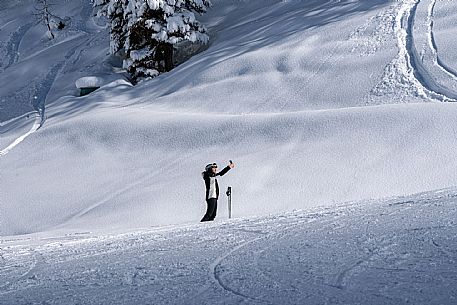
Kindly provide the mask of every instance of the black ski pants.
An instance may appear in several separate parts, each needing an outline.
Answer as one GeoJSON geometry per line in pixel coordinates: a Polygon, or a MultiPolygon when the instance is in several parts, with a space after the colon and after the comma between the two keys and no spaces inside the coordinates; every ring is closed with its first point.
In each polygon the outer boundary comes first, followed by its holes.
{"type": "Polygon", "coordinates": [[[201,222],[209,221],[213,221],[215,219],[217,210],[217,199],[215,198],[211,198],[206,200],[207,204],[207,209],[206,213],[202,219],[201,222]]]}

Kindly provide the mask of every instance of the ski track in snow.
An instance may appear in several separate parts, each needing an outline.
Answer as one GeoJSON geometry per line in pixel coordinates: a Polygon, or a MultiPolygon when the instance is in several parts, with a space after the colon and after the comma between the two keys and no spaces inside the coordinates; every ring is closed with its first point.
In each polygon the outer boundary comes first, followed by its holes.
{"type": "MultiPolygon", "coordinates": [[[[45,111],[46,100],[49,93],[52,89],[55,81],[59,75],[60,71],[64,70],[69,63],[74,64],[78,59],[82,52],[84,52],[97,37],[88,40],[84,38],[88,35],[84,35],[84,37],[78,36],[74,39],[83,39],[84,43],[76,46],[68,51],[64,57],[66,59],[57,63],[49,69],[47,73],[42,80],[33,85],[35,89],[34,97],[35,101],[31,103],[37,111],[38,115],[32,127],[26,134],[22,135],[15,140],[7,147],[1,150],[0,151],[0,156],[8,154],[11,150],[17,146],[27,138],[41,128],[44,124],[46,120],[45,111]]],[[[8,122],[15,120],[16,119],[10,120],[8,122]]],[[[3,122],[4,125],[6,122],[3,122]]]]}
{"type": "Polygon", "coordinates": [[[11,280],[0,286],[0,295],[7,293],[12,290],[19,291],[17,290],[25,289],[31,286],[31,282],[35,282],[35,278],[34,274],[38,265],[43,264],[42,260],[42,256],[36,251],[30,248],[29,252],[31,253],[28,255],[32,257],[27,268],[25,272],[21,274],[17,277],[11,280]]]}
{"type": "MultiPolygon", "coordinates": [[[[406,76],[417,90],[418,95],[431,100],[436,100],[446,102],[457,102],[457,94],[445,89],[434,81],[432,76],[428,75],[428,72],[416,47],[414,37],[415,17],[418,6],[422,0],[410,0],[404,2],[397,16],[397,24],[396,22],[398,43],[400,49],[399,56],[405,58],[406,66],[404,70],[406,76]]],[[[432,50],[432,53],[436,55],[436,64],[438,65],[438,52],[433,36],[433,12],[436,2],[432,1],[429,7],[428,13],[429,25],[428,29],[429,33],[430,41],[429,45],[432,50]]]]}
{"type": "MultiPolygon", "coordinates": [[[[64,60],[57,63],[49,69],[43,79],[32,85],[35,89],[34,98],[32,105],[38,114],[33,125],[29,131],[16,139],[9,145],[5,148],[0,150],[0,157],[6,155],[28,137],[40,129],[44,124],[46,120],[45,111],[46,100],[49,93],[52,89],[54,83],[60,72],[64,70],[69,63],[74,65],[79,59],[82,52],[89,48],[94,41],[99,37],[96,36],[88,40],[89,30],[85,22],[79,22],[79,28],[85,35],[78,35],[71,40],[82,39],[84,42],[69,50],[64,56],[64,60]]],[[[0,71],[3,71],[19,61],[19,57],[18,50],[24,36],[28,30],[32,27],[34,23],[30,23],[22,26],[15,32],[11,36],[5,47],[10,58],[9,62],[3,68],[0,61],[0,71]]],[[[84,6],[81,15],[82,20],[87,20],[92,12],[92,6],[88,4],[84,6]]],[[[68,41],[64,40],[58,44],[51,46],[51,48],[68,41]]],[[[37,55],[44,51],[42,50],[28,57],[37,55]]],[[[7,124],[7,122],[0,122],[0,126],[7,124]]],[[[17,119],[13,119],[8,121],[9,123],[17,119]]]]}
{"type": "MultiPolygon", "coordinates": [[[[392,23],[392,29],[397,41],[398,53],[392,62],[386,66],[381,82],[372,90],[372,102],[375,96],[381,99],[380,103],[384,103],[383,99],[390,95],[395,99],[406,103],[410,97],[418,97],[426,101],[457,102],[457,92],[448,86],[453,86],[457,81],[457,73],[446,66],[440,58],[434,34],[434,19],[437,0],[405,0],[397,4],[394,4],[389,8],[373,19],[382,34],[389,28],[384,25],[392,23]],[[423,14],[423,5],[427,5],[427,12],[423,14]],[[421,18],[416,20],[419,8],[421,18]],[[424,41],[420,44],[423,35],[424,41]]],[[[365,55],[369,55],[376,50],[376,45],[382,42],[382,37],[373,38],[374,42],[370,41],[362,41],[362,47],[356,47],[353,51],[360,49],[365,55]]],[[[350,39],[356,39],[363,34],[364,27],[357,29],[350,39]]]]}
{"type": "Polygon", "coordinates": [[[451,304],[457,292],[447,288],[457,284],[455,265],[457,254],[455,218],[457,214],[455,191],[446,190],[414,195],[410,197],[361,203],[351,203],[316,211],[299,211],[282,215],[233,220],[226,222],[154,229],[116,235],[96,235],[89,233],[59,237],[33,238],[21,241],[18,237],[1,240],[3,259],[0,263],[0,303],[13,305],[15,300],[32,303],[56,301],[60,304],[75,304],[80,300],[88,300],[86,293],[106,291],[97,301],[101,304],[120,304],[130,297],[132,304],[136,302],[163,304],[217,304],[221,303],[272,304],[322,304],[326,303],[341,304],[451,304]]]}
{"type": "Polygon", "coordinates": [[[210,266],[211,271],[212,269],[212,274],[217,284],[225,290],[236,295],[241,297],[246,300],[261,301],[241,292],[237,291],[236,289],[232,288],[227,284],[223,281],[222,276],[223,272],[223,268],[222,264],[224,260],[238,251],[243,248],[254,242],[259,241],[263,237],[257,237],[241,244],[235,247],[226,254],[217,258],[210,266]]]}
{"type": "Polygon", "coordinates": [[[434,14],[437,0],[431,0],[428,9],[428,30],[429,46],[433,55],[433,61],[435,65],[439,67],[442,71],[455,81],[457,81],[457,72],[450,68],[440,59],[434,33],[434,14]]]}
{"type": "MultiPolygon", "coordinates": [[[[5,155],[9,153],[11,150],[22,142],[29,136],[36,132],[42,125],[43,121],[43,118],[38,111],[35,114],[35,119],[34,123],[29,131],[16,139],[9,145],[5,148],[1,150],[0,151],[0,157],[5,155]]],[[[22,116],[18,119],[20,119],[24,116],[22,116]]],[[[10,122],[14,120],[12,120],[7,121],[10,122]]]]}
{"type": "Polygon", "coordinates": [[[7,53],[2,56],[3,57],[0,62],[0,72],[1,72],[7,69],[11,66],[19,61],[19,57],[20,55],[18,51],[23,38],[27,32],[35,23],[29,23],[21,26],[14,32],[10,35],[10,39],[6,42],[4,47],[1,48],[7,53]],[[7,58],[6,62],[3,61],[7,58]]]}
{"type": "MultiPolygon", "coordinates": [[[[261,258],[268,256],[268,252],[275,246],[274,239],[279,239],[283,240],[302,233],[306,227],[319,226],[320,228],[335,229],[334,225],[335,221],[339,216],[339,211],[327,212],[313,213],[304,218],[304,220],[286,228],[281,227],[278,233],[274,235],[275,238],[269,243],[264,243],[269,245],[260,247],[260,250],[254,251],[251,256],[253,261],[254,269],[257,274],[263,276],[268,281],[272,282],[272,286],[280,287],[281,283],[277,280],[262,267],[260,262],[261,258]]],[[[296,290],[300,288],[290,283],[286,289],[296,290]]],[[[340,278],[342,282],[346,274],[341,274],[340,278]]],[[[350,204],[344,208],[347,209],[351,209],[350,204]]],[[[275,304],[265,300],[263,301],[270,304],[275,304]]],[[[268,296],[263,296],[264,298],[268,298],[268,296]]]]}
{"type": "MultiPolygon", "coordinates": [[[[10,36],[10,38],[6,44],[3,48],[7,53],[2,57],[9,59],[7,63],[0,62],[0,71],[4,71],[19,61],[19,54],[18,50],[25,35],[34,24],[33,21],[32,23],[28,23],[21,26],[14,32],[10,36]]],[[[28,137],[37,131],[43,125],[44,121],[44,108],[34,107],[36,111],[35,120],[30,130],[16,139],[9,145],[5,148],[0,150],[0,157],[8,154],[11,150],[22,142],[28,137]]],[[[1,127],[16,120],[20,119],[24,116],[4,122],[0,125],[1,127]]]]}
{"type": "MultiPolygon", "coordinates": [[[[268,240],[277,239],[281,236],[282,239],[287,235],[289,230],[307,223],[312,222],[314,218],[308,220],[309,219],[300,220],[297,222],[286,226],[282,226],[276,231],[267,233],[267,232],[260,230],[238,229],[243,232],[255,234],[260,236],[250,239],[236,246],[225,254],[216,258],[210,266],[211,273],[216,283],[225,290],[233,294],[243,298],[244,302],[249,300],[269,304],[267,300],[262,299],[249,296],[249,295],[239,291],[236,287],[232,287],[223,280],[224,268],[224,261],[233,256],[240,253],[245,248],[256,243],[268,240]]],[[[254,253],[253,257],[256,258],[259,252],[254,253]]],[[[262,272],[259,268],[258,272],[262,272]]]]}
{"type": "MultiPolygon", "coordinates": [[[[28,137],[33,134],[41,128],[45,122],[46,119],[45,114],[45,109],[46,99],[49,92],[52,88],[54,82],[59,72],[65,65],[67,61],[60,61],[48,70],[48,71],[44,78],[37,83],[33,85],[35,89],[34,97],[35,101],[31,103],[37,112],[36,118],[34,123],[30,130],[26,134],[22,135],[15,140],[8,146],[0,151],[0,156],[3,156],[7,154],[22,142],[28,137]]],[[[65,57],[67,60],[76,52],[76,48],[69,51],[65,57]]]]}
{"type": "Polygon", "coordinates": [[[429,99],[445,100],[443,96],[436,96],[431,92],[425,88],[423,84],[417,79],[417,67],[415,67],[414,47],[412,39],[413,18],[415,10],[419,2],[416,0],[408,0],[402,5],[396,19],[396,28],[399,50],[399,56],[405,66],[403,71],[407,80],[411,83],[416,90],[419,96],[429,99]]]}

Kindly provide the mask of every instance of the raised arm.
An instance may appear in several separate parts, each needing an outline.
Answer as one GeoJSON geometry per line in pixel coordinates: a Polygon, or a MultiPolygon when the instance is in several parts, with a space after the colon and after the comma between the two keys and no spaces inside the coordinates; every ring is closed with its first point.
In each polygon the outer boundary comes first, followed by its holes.
{"type": "Polygon", "coordinates": [[[234,162],[233,164],[230,160],[230,164],[223,169],[223,170],[216,174],[217,176],[221,176],[225,175],[228,171],[234,167],[234,162]]]}

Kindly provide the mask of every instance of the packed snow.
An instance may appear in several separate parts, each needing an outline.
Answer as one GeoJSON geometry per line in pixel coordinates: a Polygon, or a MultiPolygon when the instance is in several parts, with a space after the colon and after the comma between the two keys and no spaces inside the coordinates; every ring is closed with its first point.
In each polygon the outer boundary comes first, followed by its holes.
{"type": "Polygon", "coordinates": [[[49,41],[45,26],[32,21],[33,0],[7,0],[0,3],[0,260],[0,304],[229,304],[245,302],[251,304],[456,304],[457,273],[456,208],[457,162],[457,44],[457,2],[432,0],[322,0],[300,1],[267,0],[259,1],[215,0],[206,14],[195,17],[208,28],[210,39],[207,48],[169,72],[133,86],[122,68],[122,59],[109,53],[109,28],[94,14],[90,0],[67,1],[54,7],[55,13],[69,23],[49,41]],[[213,161],[224,167],[231,158],[236,167],[219,180],[222,194],[215,223],[198,224],[205,211],[203,167],[213,161]],[[90,76],[103,81],[99,90],[80,98],[75,81],[90,76]],[[227,219],[225,190],[230,185],[233,191],[233,219],[227,219]]]}
{"type": "Polygon", "coordinates": [[[7,304],[295,304],[455,304],[457,299],[455,266],[457,257],[457,210],[456,191],[443,190],[405,197],[378,201],[342,204],[337,207],[294,212],[266,217],[251,217],[200,225],[173,226],[107,235],[84,231],[52,236],[4,238],[2,242],[0,277],[0,304],[7,304]]]}

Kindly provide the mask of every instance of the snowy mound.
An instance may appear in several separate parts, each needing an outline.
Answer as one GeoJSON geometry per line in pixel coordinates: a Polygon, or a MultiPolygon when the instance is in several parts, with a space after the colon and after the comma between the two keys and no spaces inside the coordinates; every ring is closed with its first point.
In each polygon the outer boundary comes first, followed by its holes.
{"type": "Polygon", "coordinates": [[[100,77],[90,76],[86,76],[88,77],[83,77],[78,79],[75,84],[78,89],[84,88],[99,87],[103,86],[106,82],[105,80],[100,77]]]}
{"type": "MultiPolygon", "coordinates": [[[[232,158],[237,166],[219,181],[222,191],[232,185],[234,217],[273,213],[339,202],[398,195],[454,186],[457,182],[457,157],[455,153],[457,104],[442,102],[455,101],[457,68],[453,36],[456,28],[448,22],[457,7],[455,2],[425,1],[280,1],[213,1],[214,7],[200,19],[208,28],[211,37],[208,49],[167,73],[133,87],[126,85],[106,86],[85,98],[75,98],[74,82],[82,76],[114,73],[111,64],[117,59],[106,56],[108,32],[93,21],[89,1],[73,1],[71,9],[75,31],[61,36],[58,42],[43,47],[32,39],[40,31],[31,24],[19,31],[17,26],[26,18],[22,10],[15,10],[18,19],[7,18],[3,12],[1,38],[12,37],[2,49],[10,57],[3,63],[0,81],[9,85],[2,88],[0,155],[0,200],[2,204],[0,234],[11,235],[58,229],[72,230],[121,229],[200,221],[205,209],[205,192],[201,171],[209,161],[224,165],[232,158]],[[31,110],[12,107],[17,99],[27,106],[31,102],[19,96],[46,102],[46,113],[39,118],[31,114],[13,118],[31,110]],[[8,83],[7,79],[20,79],[26,70],[24,83],[8,83]],[[11,48],[22,51],[17,58],[9,52],[11,48]]],[[[219,201],[218,219],[227,217],[224,194],[219,201]]]]}

